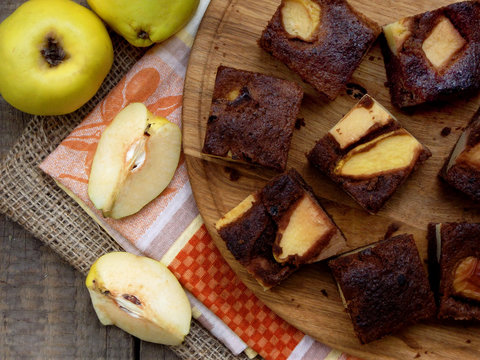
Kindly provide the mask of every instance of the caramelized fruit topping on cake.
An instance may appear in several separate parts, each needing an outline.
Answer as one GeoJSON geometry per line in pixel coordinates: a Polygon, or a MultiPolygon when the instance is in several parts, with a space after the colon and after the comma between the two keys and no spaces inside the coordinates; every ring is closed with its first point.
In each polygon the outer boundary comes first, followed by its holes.
{"type": "Polygon", "coordinates": [[[315,1],[309,0],[284,0],[281,6],[282,24],[285,30],[290,36],[292,38],[297,38],[309,42],[315,40],[318,27],[320,24],[320,18],[321,10],[319,5],[315,1]]]}
{"type": "Polygon", "coordinates": [[[442,17],[431,33],[424,41],[422,45],[422,48],[427,58],[437,70],[439,70],[452,60],[453,55],[465,46],[466,42],[458,31],[450,21],[446,17],[442,17]]]}
{"type": "Polygon", "coordinates": [[[417,160],[418,156],[422,149],[422,145],[411,135],[403,129],[384,134],[366,143],[359,145],[346,154],[344,158],[339,161],[335,169],[335,174],[342,176],[349,176],[359,178],[366,178],[376,176],[391,171],[395,171],[410,167],[417,160]]]}
{"type": "Polygon", "coordinates": [[[480,301],[480,262],[478,258],[470,256],[462,260],[458,265],[456,269],[453,282],[453,286],[455,293],[464,297],[480,301]]]}

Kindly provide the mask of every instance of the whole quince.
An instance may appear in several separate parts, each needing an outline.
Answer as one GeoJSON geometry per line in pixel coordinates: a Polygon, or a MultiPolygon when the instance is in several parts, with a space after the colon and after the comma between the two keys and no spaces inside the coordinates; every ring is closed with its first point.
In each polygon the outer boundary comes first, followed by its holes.
{"type": "Polygon", "coordinates": [[[8,103],[25,112],[37,115],[60,115],[75,111],[88,101],[97,91],[110,69],[113,61],[113,47],[109,36],[101,20],[90,10],[69,0],[30,0],[22,5],[0,24],[0,93],[8,103]]]}
{"type": "Polygon", "coordinates": [[[119,34],[134,46],[141,47],[149,46],[154,43],[161,42],[168,38],[182,28],[194,14],[199,4],[199,0],[91,0],[87,0],[90,7],[110,26],[119,34]]]}

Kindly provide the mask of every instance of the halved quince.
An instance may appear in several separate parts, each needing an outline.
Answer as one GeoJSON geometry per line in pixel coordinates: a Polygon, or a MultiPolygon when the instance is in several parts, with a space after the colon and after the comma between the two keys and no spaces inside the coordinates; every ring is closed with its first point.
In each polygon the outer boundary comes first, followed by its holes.
{"type": "Polygon", "coordinates": [[[373,177],[385,172],[406,168],[413,164],[416,160],[423,146],[409,133],[401,129],[380,136],[364,144],[358,146],[352,150],[342,159],[338,163],[335,168],[335,174],[343,176],[362,177],[373,177]]]}
{"type": "Polygon", "coordinates": [[[161,117],[157,117],[148,111],[144,104],[138,103],[132,103],[123,109],[103,132],[97,147],[89,177],[88,192],[90,198],[95,207],[101,210],[104,216],[111,217],[117,219],[134,214],[159,195],[169,184],[178,165],[181,148],[181,132],[178,126],[161,117]]]}
{"type": "Polygon", "coordinates": [[[179,345],[189,332],[191,320],[191,309],[189,301],[183,289],[173,274],[161,263],[152,259],[123,252],[112,252],[101,257],[92,265],[86,280],[86,285],[89,291],[93,305],[99,319],[103,325],[115,325],[127,332],[145,341],[170,345],[179,345]]]}
{"type": "Polygon", "coordinates": [[[315,41],[317,34],[317,29],[320,23],[321,10],[319,4],[312,0],[283,0],[281,9],[282,23],[285,30],[291,38],[297,38],[308,42],[315,41]]]}

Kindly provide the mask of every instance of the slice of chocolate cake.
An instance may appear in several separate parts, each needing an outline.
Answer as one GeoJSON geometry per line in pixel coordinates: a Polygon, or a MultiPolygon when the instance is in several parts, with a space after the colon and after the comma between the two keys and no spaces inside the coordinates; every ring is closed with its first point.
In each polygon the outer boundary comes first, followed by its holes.
{"type": "Polygon", "coordinates": [[[230,251],[234,256],[261,285],[266,289],[278,284],[301,265],[325,259],[337,254],[346,247],[345,240],[341,232],[324,210],[312,190],[298,173],[292,169],[270,181],[264,188],[249,196],[236,207],[223,216],[216,224],[216,229],[230,251]]]}
{"type": "Polygon", "coordinates": [[[414,16],[405,18],[385,26],[383,30],[385,37],[382,41],[382,48],[392,103],[398,107],[406,107],[436,100],[444,100],[452,96],[475,91],[480,87],[480,68],[477,63],[480,53],[480,3],[476,1],[466,1],[449,5],[438,9],[414,16]]]}
{"type": "Polygon", "coordinates": [[[435,314],[436,309],[433,295],[412,235],[403,234],[380,242],[362,250],[343,255],[329,262],[330,267],[338,286],[343,303],[352,321],[355,332],[361,343],[367,343],[393,333],[406,326],[431,317],[435,314]]]}
{"type": "Polygon", "coordinates": [[[319,141],[307,156],[310,163],[337,183],[366,210],[371,213],[376,213],[413,171],[431,155],[430,151],[401,126],[385,108],[367,94],[319,141]]]}
{"type": "Polygon", "coordinates": [[[344,90],[353,73],[381,31],[377,24],[355,10],[345,0],[282,0],[281,4],[263,32],[258,45],[284,63],[293,71],[299,74],[304,81],[310,84],[318,91],[332,100],[344,90]]]}
{"type": "Polygon", "coordinates": [[[476,201],[480,201],[480,111],[477,111],[469,124],[460,137],[443,167],[440,173],[440,177],[455,188],[463,192],[476,201]]]}
{"type": "Polygon", "coordinates": [[[303,90],[295,83],[261,74],[220,66],[217,72],[210,113],[208,120],[204,144],[202,152],[209,155],[242,162],[261,165],[281,171],[285,170],[286,166],[288,153],[295,124],[303,96],[303,90]]]}
{"type": "Polygon", "coordinates": [[[439,304],[438,318],[443,319],[466,320],[480,320],[480,224],[464,223],[431,223],[428,228],[429,262],[430,281],[436,293],[439,304]]]}

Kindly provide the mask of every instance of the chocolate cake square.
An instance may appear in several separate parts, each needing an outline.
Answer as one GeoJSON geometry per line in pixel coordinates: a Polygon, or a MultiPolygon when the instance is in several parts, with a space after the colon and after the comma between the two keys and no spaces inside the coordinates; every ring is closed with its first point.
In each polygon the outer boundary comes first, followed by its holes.
{"type": "Polygon", "coordinates": [[[430,223],[428,229],[429,261],[429,270],[432,287],[435,291],[439,305],[438,319],[468,320],[480,320],[480,224],[472,223],[430,223]]]}
{"type": "Polygon", "coordinates": [[[341,232],[322,207],[310,186],[306,184],[298,172],[292,169],[270,181],[264,188],[249,196],[236,207],[223,216],[215,225],[219,234],[232,254],[263,287],[267,289],[278,284],[287,277],[301,265],[318,261],[337,254],[346,247],[345,240],[341,232]]]}
{"type": "Polygon", "coordinates": [[[303,96],[303,90],[295,83],[261,74],[220,66],[217,72],[210,114],[208,120],[204,144],[202,152],[209,155],[223,158],[230,160],[265,166],[280,171],[285,171],[288,153],[295,124],[303,96]]]}
{"type": "Polygon", "coordinates": [[[309,162],[339,185],[366,210],[371,213],[376,213],[415,169],[431,155],[430,151],[417,140],[406,130],[400,124],[387,110],[369,95],[365,95],[325,136],[318,141],[314,147],[307,155],[309,162]]]}
{"type": "Polygon", "coordinates": [[[261,47],[286,65],[308,83],[331,100],[335,99],[345,88],[353,73],[382,30],[377,24],[352,8],[345,0],[282,0],[281,4],[263,32],[259,41],[261,47]]]}
{"type": "Polygon", "coordinates": [[[329,262],[330,267],[336,280],[343,303],[352,321],[355,332],[361,343],[367,343],[393,333],[406,326],[431,317],[435,314],[436,308],[433,294],[429,286],[428,280],[412,235],[403,234],[382,241],[363,250],[343,255],[329,262]]]}
{"type": "Polygon", "coordinates": [[[461,191],[476,201],[480,201],[480,110],[473,117],[469,124],[460,137],[452,151],[449,158],[446,161],[439,175],[449,184],[455,188],[461,191]]]}
{"type": "Polygon", "coordinates": [[[383,31],[385,36],[382,40],[382,48],[392,103],[398,107],[406,107],[437,100],[445,100],[455,95],[463,94],[475,91],[480,87],[480,67],[477,66],[480,53],[480,3],[476,1],[464,1],[411,17],[404,18],[394,23],[384,26],[383,31]]]}

